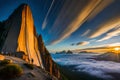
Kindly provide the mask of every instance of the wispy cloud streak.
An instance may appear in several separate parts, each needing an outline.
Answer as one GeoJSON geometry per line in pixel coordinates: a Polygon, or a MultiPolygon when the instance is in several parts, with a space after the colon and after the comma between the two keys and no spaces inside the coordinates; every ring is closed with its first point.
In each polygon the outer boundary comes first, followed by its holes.
{"type": "Polygon", "coordinates": [[[113,2],[115,1],[113,0],[102,0],[98,5],[92,12],[89,16],[89,20],[93,19],[93,18],[105,8],[113,2]]]}
{"type": "Polygon", "coordinates": [[[87,41],[82,41],[84,42],[80,42],[75,45],[79,45],[83,46],[89,44],[89,42],[87,41]]]}
{"type": "MultiPolygon", "coordinates": [[[[72,3],[70,7],[68,7],[67,12],[66,14],[65,11],[67,6],[65,5],[66,6],[62,8],[64,9],[62,10],[60,15],[59,15],[57,20],[56,21],[54,26],[52,27],[60,25],[64,27],[66,27],[65,30],[62,31],[62,32],[56,40],[53,40],[51,44],[56,44],[60,42],[68,37],[74,32],[87,20],[89,15],[94,9],[101,1],[102,0],[93,0],[89,2],[88,0],[88,4],[85,4],[83,8],[82,5],[80,8],[80,2],[79,2],[75,0],[73,3],[71,2],[72,3]],[[66,21],[66,18],[70,18],[71,19],[69,22],[65,23],[65,25],[62,25],[58,22],[63,21],[64,21],[64,18],[66,21]],[[76,12],[72,11],[75,9],[76,9],[76,12]],[[82,6],[82,10],[81,8],[82,6]],[[79,10],[81,11],[78,11],[79,10]],[[71,16],[73,17],[70,17],[71,16]]],[[[61,23],[63,24],[63,22],[61,23]]]]}
{"type": "Polygon", "coordinates": [[[56,44],[67,38],[74,32],[86,21],[92,18],[102,10],[114,0],[105,1],[107,0],[90,0],[92,1],[86,0],[73,0],[73,2],[67,1],[66,2],[63,7],[63,8],[60,13],[54,24],[52,29],[51,30],[52,33],[53,29],[56,30],[56,29],[59,30],[56,34],[58,35],[58,37],[50,43],[52,44],[56,44]],[[84,1],[86,2],[88,3],[84,3],[84,1]],[[62,30],[60,29],[62,26],[62,30]],[[80,2],[83,1],[82,3],[80,2]],[[85,5],[82,5],[83,4],[85,5]]]}
{"type": "Polygon", "coordinates": [[[88,37],[93,38],[97,37],[109,31],[118,27],[119,25],[120,27],[120,16],[116,17],[115,17],[108,21],[103,24],[102,24],[92,33],[90,33],[92,34],[88,37]]]}
{"type": "Polygon", "coordinates": [[[45,17],[42,25],[42,29],[46,29],[45,28],[47,24],[47,19],[50,12],[54,4],[54,1],[56,0],[53,0],[51,4],[45,17]]]}
{"type": "Polygon", "coordinates": [[[72,42],[71,46],[75,46],[73,45],[77,46],[75,45],[80,46],[78,45],[82,46],[87,45],[91,42],[85,41],[81,41],[83,42],[73,43],[72,42]]]}
{"type": "Polygon", "coordinates": [[[110,39],[111,38],[115,36],[119,36],[120,34],[120,28],[118,29],[117,29],[111,32],[107,33],[107,35],[101,39],[97,41],[99,42],[110,39]]]}
{"type": "Polygon", "coordinates": [[[120,42],[115,42],[117,43],[113,43],[106,45],[109,46],[120,46],[120,42]]]}
{"type": "Polygon", "coordinates": [[[88,35],[91,30],[89,29],[85,31],[81,36],[85,36],[88,35]]]}

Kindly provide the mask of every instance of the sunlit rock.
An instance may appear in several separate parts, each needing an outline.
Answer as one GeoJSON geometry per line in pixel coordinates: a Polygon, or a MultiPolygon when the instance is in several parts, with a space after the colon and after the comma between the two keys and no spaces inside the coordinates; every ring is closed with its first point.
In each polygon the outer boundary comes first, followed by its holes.
{"type": "Polygon", "coordinates": [[[38,36],[35,29],[34,22],[33,18],[32,13],[29,6],[27,4],[23,4],[17,8],[9,18],[5,21],[4,26],[5,29],[1,35],[3,35],[3,38],[0,38],[0,40],[3,40],[3,42],[1,46],[1,52],[6,53],[7,53],[8,56],[8,52],[10,56],[15,56],[23,59],[29,63],[32,63],[36,65],[41,67],[49,72],[50,72],[50,74],[54,75],[58,78],[60,79],[60,74],[59,70],[56,65],[53,61],[47,49],[46,49],[42,40],[42,35],[38,36]]]}

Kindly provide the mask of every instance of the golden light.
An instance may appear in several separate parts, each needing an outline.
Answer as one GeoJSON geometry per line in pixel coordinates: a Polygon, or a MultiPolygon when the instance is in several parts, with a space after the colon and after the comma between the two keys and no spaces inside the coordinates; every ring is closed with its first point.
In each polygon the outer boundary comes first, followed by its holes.
{"type": "Polygon", "coordinates": [[[115,47],[114,50],[115,52],[113,53],[116,53],[116,58],[119,62],[120,58],[120,47],[115,47]]]}
{"type": "Polygon", "coordinates": [[[117,47],[113,49],[116,51],[119,51],[120,49],[120,48],[117,47]]]}

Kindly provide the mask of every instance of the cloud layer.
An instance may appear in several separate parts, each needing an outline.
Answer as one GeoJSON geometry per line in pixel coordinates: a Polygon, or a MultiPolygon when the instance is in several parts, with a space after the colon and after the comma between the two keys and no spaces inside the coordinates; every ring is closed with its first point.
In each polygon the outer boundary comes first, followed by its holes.
{"type": "Polygon", "coordinates": [[[53,57],[54,61],[55,61],[59,64],[61,65],[68,66],[76,65],[76,67],[72,67],[71,70],[75,72],[75,71],[78,72],[78,71],[80,72],[84,72],[90,74],[90,75],[105,79],[106,80],[113,80],[115,79],[112,79],[116,77],[107,73],[115,73],[120,74],[120,63],[109,61],[99,61],[92,59],[95,58],[97,56],[101,55],[99,54],[97,54],[93,53],[95,54],[88,53],[90,54],[86,53],[88,54],[83,53],[85,54],[80,54],[76,55],[78,54],[68,55],[63,54],[62,56],[62,54],[58,56],[57,54],[57,59],[54,55],[53,57]]]}

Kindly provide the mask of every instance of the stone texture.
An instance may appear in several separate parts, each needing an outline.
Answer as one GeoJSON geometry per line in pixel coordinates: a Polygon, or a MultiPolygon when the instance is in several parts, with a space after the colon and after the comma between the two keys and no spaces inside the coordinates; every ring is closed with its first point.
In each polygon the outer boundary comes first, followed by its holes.
{"type": "Polygon", "coordinates": [[[49,72],[50,72],[50,74],[54,75],[58,78],[61,79],[60,73],[58,68],[54,61],[52,59],[48,51],[44,45],[44,43],[41,35],[40,34],[38,38],[39,50],[41,54],[39,55],[43,56],[40,58],[42,58],[42,62],[45,69],[49,72]]]}

